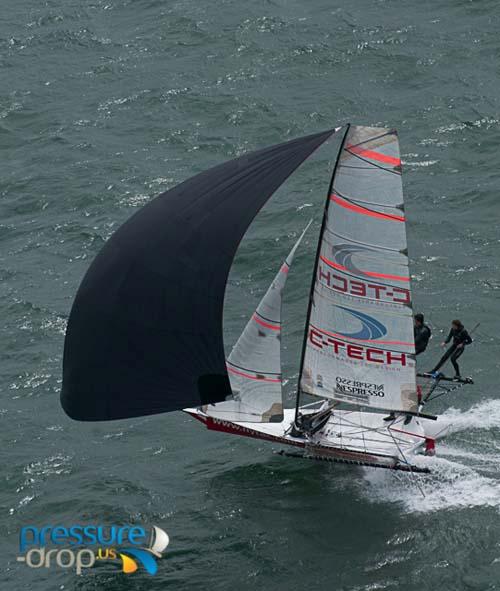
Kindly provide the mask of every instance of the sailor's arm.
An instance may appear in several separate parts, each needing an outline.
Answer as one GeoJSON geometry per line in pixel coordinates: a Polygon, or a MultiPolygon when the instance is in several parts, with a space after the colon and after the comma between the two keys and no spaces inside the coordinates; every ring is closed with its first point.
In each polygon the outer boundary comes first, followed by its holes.
{"type": "Polygon", "coordinates": [[[445,341],[444,340],[442,344],[441,342],[441,346],[444,347],[449,343],[452,338],[453,334],[453,332],[451,329],[445,341]]]}

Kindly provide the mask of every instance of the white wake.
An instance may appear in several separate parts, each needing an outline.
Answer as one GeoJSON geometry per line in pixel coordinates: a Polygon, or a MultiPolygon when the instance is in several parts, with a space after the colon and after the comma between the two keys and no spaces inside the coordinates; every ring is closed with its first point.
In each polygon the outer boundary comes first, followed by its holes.
{"type": "Polygon", "coordinates": [[[443,440],[437,444],[437,456],[433,458],[419,456],[411,458],[414,464],[430,467],[432,473],[428,475],[411,475],[382,470],[364,469],[361,494],[374,502],[394,502],[408,512],[429,512],[441,510],[488,506],[500,509],[500,442],[495,441],[494,428],[500,428],[500,400],[490,400],[477,404],[467,411],[461,411],[452,407],[442,415],[453,424],[451,441],[443,440]],[[484,433],[477,433],[478,429],[484,433]],[[459,434],[458,438],[452,434],[459,434]]]}
{"type": "Polygon", "coordinates": [[[440,416],[452,423],[453,432],[475,429],[491,429],[496,427],[500,427],[500,399],[494,399],[481,402],[473,406],[467,411],[463,411],[451,407],[440,416]]]}

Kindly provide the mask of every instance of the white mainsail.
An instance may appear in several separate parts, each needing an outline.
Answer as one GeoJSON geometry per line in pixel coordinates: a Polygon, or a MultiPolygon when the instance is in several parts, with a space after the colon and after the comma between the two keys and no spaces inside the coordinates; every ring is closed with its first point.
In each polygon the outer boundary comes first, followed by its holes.
{"type": "Polygon", "coordinates": [[[281,377],[281,314],[282,294],[294,255],[310,223],[309,223],[292,249],[238,340],[227,360],[227,368],[233,392],[233,398],[216,404],[204,406],[202,410],[209,416],[230,421],[253,422],[279,422],[283,420],[283,407],[281,377]]]}
{"type": "Polygon", "coordinates": [[[332,181],[320,241],[301,370],[300,387],[302,391],[318,396],[368,407],[406,411],[417,411],[416,379],[411,295],[408,262],[399,147],[396,130],[356,126],[350,126],[346,133],[332,181]]]}

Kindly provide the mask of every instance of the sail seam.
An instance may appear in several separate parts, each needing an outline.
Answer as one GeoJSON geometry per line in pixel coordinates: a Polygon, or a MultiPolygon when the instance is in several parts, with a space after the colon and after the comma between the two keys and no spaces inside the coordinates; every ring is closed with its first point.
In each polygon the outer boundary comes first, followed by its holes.
{"type": "Polygon", "coordinates": [[[405,216],[397,216],[392,214],[388,214],[381,212],[362,206],[358,205],[352,200],[338,195],[334,193],[331,194],[330,200],[342,207],[353,211],[360,214],[378,218],[385,219],[393,221],[404,222],[405,220],[405,216]]]}
{"type": "MultiPolygon", "coordinates": [[[[375,277],[392,280],[399,281],[409,282],[411,278],[402,276],[389,274],[380,273],[362,270],[359,270],[365,275],[371,277],[375,277]]],[[[322,255],[320,257],[321,260],[331,267],[343,271],[347,271],[348,268],[342,265],[335,263],[322,255]]]]}
{"type": "Polygon", "coordinates": [[[401,172],[388,168],[382,166],[373,162],[371,162],[368,160],[359,155],[354,153],[347,149],[345,149],[346,152],[359,159],[374,167],[389,173],[394,174],[398,176],[401,176],[401,172]]]}
{"type": "Polygon", "coordinates": [[[256,375],[254,376],[239,371],[231,367],[227,367],[228,371],[236,375],[238,375],[245,378],[260,381],[265,381],[269,382],[280,383],[281,379],[270,378],[263,376],[265,375],[259,376],[259,372],[255,372],[256,375]]]}
{"type": "Polygon", "coordinates": [[[260,371],[256,372],[255,370],[241,366],[238,365],[228,360],[226,360],[226,364],[228,364],[232,366],[233,367],[246,371],[260,374],[274,376],[281,376],[281,372],[270,372],[260,371]]]}
{"type": "Polygon", "coordinates": [[[258,323],[260,325],[271,330],[280,331],[282,327],[278,326],[274,326],[274,325],[269,323],[273,322],[277,324],[281,324],[281,323],[277,321],[267,320],[266,318],[266,321],[262,319],[263,317],[257,312],[255,312],[253,317],[254,321],[258,323]]]}
{"type": "Polygon", "coordinates": [[[339,169],[342,168],[353,169],[358,170],[362,170],[373,171],[371,164],[372,163],[367,163],[371,165],[367,166],[360,166],[344,164],[339,165],[339,169]]]}
{"type": "MultiPolygon", "coordinates": [[[[380,252],[384,250],[374,246],[364,245],[370,247],[362,250],[348,251],[347,255],[361,254],[364,259],[380,263],[380,252]]],[[[346,240],[347,243],[341,243],[330,241],[326,236],[324,239],[324,244],[331,248],[334,255],[346,252],[346,248],[351,246],[349,239],[346,240]]],[[[392,250],[393,253],[404,257],[404,261],[401,259],[397,260],[388,258],[389,264],[401,268],[408,268],[408,256],[399,250],[392,250]]],[[[361,243],[353,243],[357,245],[361,243]]]]}
{"type": "Polygon", "coordinates": [[[351,146],[358,147],[370,142],[373,142],[383,138],[389,135],[396,135],[396,130],[393,129],[377,136],[372,137],[362,141],[355,144],[351,144],[351,146]]]}
{"type": "Polygon", "coordinates": [[[359,155],[363,155],[371,160],[376,160],[387,164],[391,164],[395,166],[401,166],[401,159],[397,158],[372,150],[359,147],[359,146],[350,145],[345,149],[349,152],[359,155]]]}
{"type": "MultiPolygon", "coordinates": [[[[340,191],[334,187],[333,192],[343,199],[352,203],[357,203],[355,204],[361,203],[365,205],[369,205],[386,208],[397,209],[401,210],[401,204],[397,205],[377,203],[371,202],[345,195],[340,191]]],[[[391,215],[390,213],[386,215],[391,215]]]]}
{"type": "Polygon", "coordinates": [[[346,241],[351,243],[369,247],[378,250],[385,250],[401,254],[405,256],[400,249],[387,247],[382,246],[368,243],[356,240],[352,238],[348,238],[328,228],[327,227],[326,231],[331,234],[346,241]]]}
{"type": "MultiPolygon", "coordinates": [[[[366,278],[363,276],[356,275],[351,272],[346,268],[342,269],[336,269],[343,274],[358,280],[362,280],[366,278]]],[[[370,279],[370,280],[373,284],[382,286],[387,287],[395,287],[391,284],[381,282],[383,281],[378,281],[371,278],[370,279]]]]}

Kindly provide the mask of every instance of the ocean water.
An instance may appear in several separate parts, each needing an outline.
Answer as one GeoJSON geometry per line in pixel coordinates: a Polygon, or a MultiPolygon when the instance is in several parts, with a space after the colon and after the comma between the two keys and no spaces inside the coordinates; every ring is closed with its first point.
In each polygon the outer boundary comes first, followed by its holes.
{"type": "MultiPolygon", "coordinates": [[[[3,0],[0,22],[0,312],[1,324],[0,407],[0,587],[6,590],[184,590],[373,591],[399,589],[410,591],[500,590],[500,429],[499,258],[500,16],[497,1],[319,0],[176,0],[3,0]],[[58,405],[64,332],[73,297],[87,266],[114,230],[150,198],[203,169],[249,150],[349,122],[395,127],[400,131],[414,299],[433,325],[435,337],[422,362],[424,369],[437,358],[440,334],[457,315],[469,327],[481,323],[461,365],[477,384],[434,402],[433,410],[453,417],[456,432],[438,447],[432,475],[412,478],[383,471],[329,465],[275,456],[273,444],[210,433],[182,413],[100,424],[74,423],[58,405]],[[157,524],[170,533],[171,543],[154,577],[142,572],[127,576],[110,567],[93,568],[80,577],[65,569],[33,570],[17,562],[19,529],[26,525],[69,524],[82,522],[157,524]]],[[[314,224],[290,275],[285,301],[284,368],[287,398],[292,403],[309,283],[323,203],[338,142],[334,139],[307,162],[267,205],[249,231],[235,262],[225,308],[226,345],[230,347],[300,231],[312,217],[314,224]]]]}

